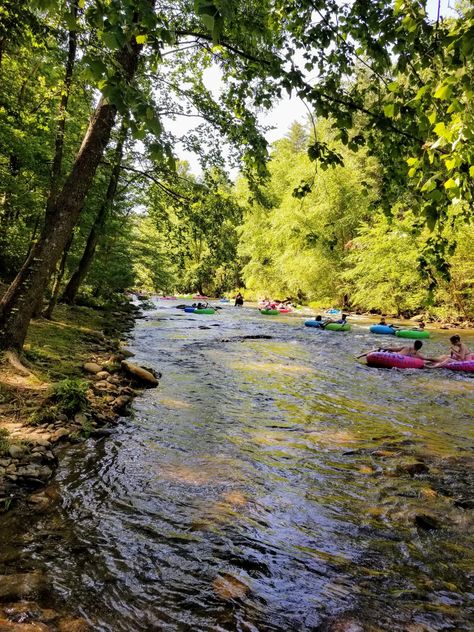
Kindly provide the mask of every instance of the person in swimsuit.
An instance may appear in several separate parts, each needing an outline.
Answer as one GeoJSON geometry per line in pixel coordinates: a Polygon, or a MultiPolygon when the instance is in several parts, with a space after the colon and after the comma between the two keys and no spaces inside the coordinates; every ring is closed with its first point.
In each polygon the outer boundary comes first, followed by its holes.
{"type": "Polygon", "coordinates": [[[398,353],[405,356],[414,357],[426,360],[426,359],[420,352],[421,347],[422,349],[423,343],[421,340],[415,340],[413,346],[406,346],[395,348],[384,348],[380,350],[394,353],[398,353]]]}
{"type": "Polygon", "coordinates": [[[472,354],[470,350],[461,340],[460,335],[454,335],[450,337],[451,346],[449,349],[449,355],[444,355],[434,360],[434,368],[438,368],[450,363],[450,362],[457,361],[463,362],[469,360],[474,360],[474,354],[472,354]]]}

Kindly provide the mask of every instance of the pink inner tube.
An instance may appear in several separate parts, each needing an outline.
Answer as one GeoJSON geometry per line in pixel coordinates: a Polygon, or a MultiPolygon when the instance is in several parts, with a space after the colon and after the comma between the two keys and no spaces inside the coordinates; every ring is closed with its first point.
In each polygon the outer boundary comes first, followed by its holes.
{"type": "Polygon", "coordinates": [[[444,368],[456,371],[461,371],[474,372],[474,358],[472,353],[468,360],[462,361],[453,361],[448,363],[440,368],[444,368]]]}
{"type": "Polygon", "coordinates": [[[278,311],[281,313],[288,313],[292,312],[292,309],[288,308],[278,308],[278,311]]]}
{"type": "Polygon", "coordinates": [[[372,367],[385,368],[399,368],[404,369],[413,368],[420,369],[424,367],[424,361],[419,358],[409,356],[405,356],[397,353],[387,352],[372,352],[367,355],[367,365],[372,367]]]}

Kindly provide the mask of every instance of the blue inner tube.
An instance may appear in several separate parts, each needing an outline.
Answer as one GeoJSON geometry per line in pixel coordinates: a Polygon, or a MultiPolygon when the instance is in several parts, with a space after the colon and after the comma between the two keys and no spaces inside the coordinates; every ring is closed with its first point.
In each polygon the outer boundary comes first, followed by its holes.
{"type": "Polygon", "coordinates": [[[325,323],[322,321],[310,320],[306,320],[304,324],[308,327],[314,327],[319,328],[325,323]]]}
{"type": "Polygon", "coordinates": [[[395,329],[387,325],[382,325],[378,324],[380,325],[374,325],[370,327],[370,331],[371,333],[380,334],[388,334],[395,335],[395,329]]]}
{"type": "Polygon", "coordinates": [[[188,306],[184,308],[184,311],[187,313],[195,313],[193,312],[197,309],[194,307],[188,306]]]}

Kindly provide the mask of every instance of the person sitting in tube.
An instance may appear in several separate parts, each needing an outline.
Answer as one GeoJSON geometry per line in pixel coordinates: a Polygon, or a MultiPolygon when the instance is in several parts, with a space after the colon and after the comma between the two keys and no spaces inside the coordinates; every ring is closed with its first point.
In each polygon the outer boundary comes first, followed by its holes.
{"type": "Polygon", "coordinates": [[[444,355],[439,357],[434,360],[434,368],[439,368],[454,361],[458,361],[462,362],[470,360],[474,360],[474,354],[472,354],[470,350],[461,340],[460,335],[454,335],[450,337],[451,346],[449,349],[449,355],[444,355]]]}
{"type": "Polygon", "coordinates": [[[395,329],[399,327],[400,326],[390,323],[391,324],[387,324],[385,316],[381,316],[380,321],[378,324],[378,325],[385,326],[395,329]]]}
{"type": "Polygon", "coordinates": [[[406,346],[394,348],[393,347],[380,349],[383,351],[397,353],[406,356],[419,358],[423,360],[428,360],[419,352],[423,345],[423,342],[420,340],[415,340],[412,346],[406,346]]]}
{"type": "Polygon", "coordinates": [[[326,327],[328,324],[332,323],[339,324],[343,326],[347,324],[347,316],[346,314],[342,314],[340,319],[338,320],[333,320],[329,319],[325,321],[321,327],[322,328],[326,327]]]}

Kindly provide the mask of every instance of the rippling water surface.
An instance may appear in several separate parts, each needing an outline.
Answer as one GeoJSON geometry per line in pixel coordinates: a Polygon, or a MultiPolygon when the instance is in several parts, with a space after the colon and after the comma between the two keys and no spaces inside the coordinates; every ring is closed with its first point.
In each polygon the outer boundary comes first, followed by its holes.
{"type": "MultiPolygon", "coordinates": [[[[68,451],[57,476],[62,501],[54,512],[17,535],[25,566],[45,568],[54,584],[54,599],[81,613],[100,631],[182,630],[297,631],[325,629],[327,622],[355,618],[368,631],[472,630],[473,529],[473,379],[446,371],[406,371],[369,369],[353,357],[383,342],[356,325],[351,333],[322,332],[302,327],[302,317],[265,317],[250,309],[226,308],[214,316],[183,314],[166,301],[157,301],[157,309],[138,322],[130,347],[139,363],[156,368],[164,373],[158,389],[147,391],[134,402],[135,416],[124,420],[113,436],[68,451]],[[272,339],[245,338],[261,335],[272,339]]],[[[447,336],[436,335],[425,345],[432,356],[446,348],[447,336]]]]}

